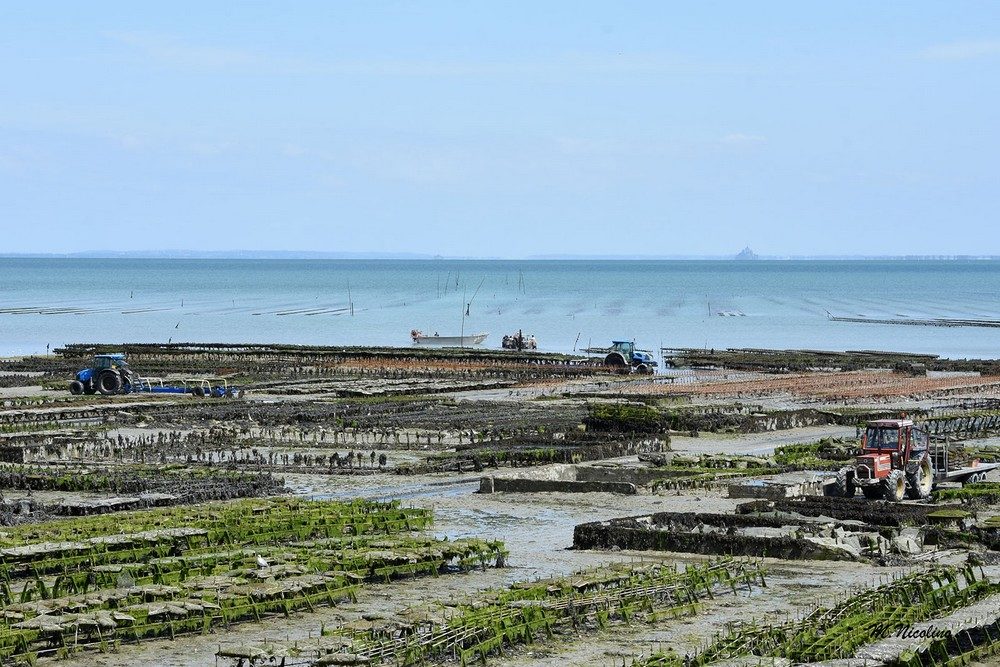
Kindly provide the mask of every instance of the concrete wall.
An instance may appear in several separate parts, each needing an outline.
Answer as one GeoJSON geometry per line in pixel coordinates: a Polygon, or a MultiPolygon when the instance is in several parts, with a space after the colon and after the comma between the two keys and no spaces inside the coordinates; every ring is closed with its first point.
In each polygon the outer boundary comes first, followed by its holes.
{"type": "Polygon", "coordinates": [[[786,483],[762,481],[745,481],[733,483],[728,486],[728,497],[735,498],[778,499],[802,496],[820,496],[824,495],[825,486],[832,483],[832,479],[811,481],[791,482],[786,483]]]}
{"type": "Polygon", "coordinates": [[[506,492],[529,493],[545,492],[584,493],[604,492],[634,495],[638,492],[635,484],[620,482],[586,481],[578,481],[547,479],[498,477],[485,477],[481,479],[480,493],[506,492]]]}
{"type": "Polygon", "coordinates": [[[633,468],[590,466],[575,466],[575,479],[579,481],[598,482],[628,482],[637,486],[647,486],[655,479],[663,477],[664,471],[651,468],[633,468]]]}

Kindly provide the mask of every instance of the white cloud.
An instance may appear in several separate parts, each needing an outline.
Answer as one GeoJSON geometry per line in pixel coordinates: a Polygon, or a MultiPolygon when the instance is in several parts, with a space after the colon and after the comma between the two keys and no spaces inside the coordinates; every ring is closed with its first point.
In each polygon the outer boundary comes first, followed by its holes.
{"type": "Polygon", "coordinates": [[[932,46],[923,52],[924,57],[931,60],[958,61],[1000,55],[1000,40],[980,40],[978,41],[962,41],[932,46]]]}

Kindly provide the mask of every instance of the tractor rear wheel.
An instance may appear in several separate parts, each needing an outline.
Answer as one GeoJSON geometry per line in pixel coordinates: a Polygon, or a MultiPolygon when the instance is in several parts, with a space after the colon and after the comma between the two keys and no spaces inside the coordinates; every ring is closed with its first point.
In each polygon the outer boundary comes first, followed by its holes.
{"type": "Polygon", "coordinates": [[[616,370],[619,372],[628,372],[628,362],[622,354],[618,352],[610,352],[605,359],[605,366],[616,370]]]}
{"type": "Polygon", "coordinates": [[[916,471],[906,476],[907,488],[907,496],[911,499],[925,499],[930,497],[933,484],[933,474],[929,461],[926,457],[920,464],[916,471]]]}
{"type": "Polygon", "coordinates": [[[97,381],[97,389],[103,395],[113,395],[118,393],[122,387],[122,380],[118,373],[110,370],[106,370],[99,375],[97,381]]]}
{"type": "Polygon", "coordinates": [[[869,500],[878,500],[883,498],[883,488],[881,484],[875,485],[867,485],[861,487],[865,498],[869,500]]]}
{"type": "Polygon", "coordinates": [[[854,497],[856,493],[856,486],[854,482],[853,471],[850,467],[844,467],[838,471],[834,487],[836,492],[835,495],[842,497],[854,497]]]}
{"type": "Polygon", "coordinates": [[[898,502],[904,500],[906,489],[906,479],[903,471],[898,469],[891,471],[887,477],[882,480],[881,484],[883,492],[883,497],[888,500],[898,502]]]}
{"type": "Polygon", "coordinates": [[[78,380],[74,380],[69,383],[69,390],[72,395],[79,395],[83,394],[84,390],[84,386],[82,382],[78,380]]]}

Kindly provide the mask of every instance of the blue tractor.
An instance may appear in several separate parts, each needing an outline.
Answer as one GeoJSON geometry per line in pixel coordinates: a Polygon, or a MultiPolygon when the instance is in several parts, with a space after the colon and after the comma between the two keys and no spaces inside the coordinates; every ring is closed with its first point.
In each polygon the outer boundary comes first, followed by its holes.
{"type": "Polygon", "coordinates": [[[103,395],[113,395],[129,391],[136,378],[133,372],[128,365],[124,353],[102,354],[95,355],[92,365],[77,372],[74,380],[70,381],[69,390],[73,395],[101,393],[103,395]]]}
{"type": "Polygon", "coordinates": [[[197,397],[212,398],[241,398],[244,394],[240,387],[229,384],[225,378],[190,378],[178,381],[179,383],[169,384],[161,378],[143,377],[129,367],[124,353],[95,355],[92,365],[77,372],[74,379],[69,384],[69,390],[74,395],[99,393],[103,395],[130,394],[191,394],[197,397]]]}
{"type": "Polygon", "coordinates": [[[605,366],[612,368],[623,375],[632,372],[643,374],[653,374],[658,364],[653,358],[652,354],[647,351],[637,349],[633,341],[613,341],[610,350],[606,356],[604,362],[605,366]]]}

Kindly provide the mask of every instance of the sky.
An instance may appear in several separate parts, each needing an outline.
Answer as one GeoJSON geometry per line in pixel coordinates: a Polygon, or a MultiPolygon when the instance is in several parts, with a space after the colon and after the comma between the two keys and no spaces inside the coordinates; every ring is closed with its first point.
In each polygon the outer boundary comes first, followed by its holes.
{"type": "Polygon", "coordinates": [[[171,249],[421,253],[461,256],[523,257],[541,254],[730,255],[747,245],[765,255],[865,254],[1000,254],[1000,2],[921,1],[755,2],[387,2],[50,2],[0,3],[0,253],[171,249]]]}

